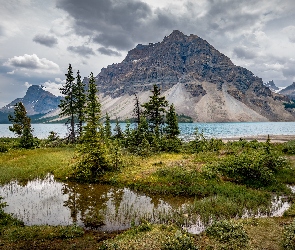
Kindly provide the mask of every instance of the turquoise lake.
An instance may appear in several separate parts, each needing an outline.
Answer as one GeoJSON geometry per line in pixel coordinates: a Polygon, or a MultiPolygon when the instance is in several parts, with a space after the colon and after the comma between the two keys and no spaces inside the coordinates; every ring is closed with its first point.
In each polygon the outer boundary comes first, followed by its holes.
{"type": "MultiPolygon", "coordinates": [[[[295,135],[295,122],[237,122],[233,123],[180,123],[179,125],[181,132],[180,138],[189,139],[193,134],[196,128],[198,128],[199,132],[203,131],[204,135],[209,138],[213,137],[220,138],[251,136],[260,135],[295,135]]],[[[63,124],[31,124],[34,130],[33,135],[39,138],[47,138],[51,130],[57,132],[60,137],[64,137],[68,134],[67,127],[63,124]]],[[[0,124],[0,137],[14,137],[13,133],[8,130],[9,124],[0,124]]],[[[121,128],[124,130],[126,126],[126,123],[120,123],[121,128]]],[[[113,129],[116,124],[112,124],[113,129]]]]}

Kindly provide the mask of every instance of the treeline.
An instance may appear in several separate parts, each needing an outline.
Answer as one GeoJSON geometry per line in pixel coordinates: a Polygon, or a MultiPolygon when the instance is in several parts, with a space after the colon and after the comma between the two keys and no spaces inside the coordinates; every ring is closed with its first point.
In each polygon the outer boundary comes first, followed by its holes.
{"type": "Polygon", "coordinates": [[[61,110],[60,116],[69,118],[66,123],[69,129],[69,142],[73,143],[79,141],[83,136],[83,124],[89,122],[89,118],[98,120],[97,130],[101,130],[100,135],[108,139],[120,139],[125,141],[124,145],[128,147],[132,144],[139,146],[143,143],[155,147],[163,137],[170,139],[177,140],[177,136],[180,132],[178,126],[177,116],[173,104],[169,105],[165,98],[161,96],[160,89],[155,85],[153,86],[152,93],[147,103],[141,104],[136,94],[134,101],[134,116],[132,119],[135,126],[127,125],[127,131],[123,133],[117,120],[113,137],[112,134],[109,115],[106,113],[105,119],[106,121],[103,129],[99,123],[102,118],[99,101],[97,94],[98,92],[92,72],[90,75],[87,91],[85,85],[81,80],[79,71],[77,72],[76,83],[70,63],[66,76],[66,82],[60,90],[64,97],[59,106],[61,110]]]}

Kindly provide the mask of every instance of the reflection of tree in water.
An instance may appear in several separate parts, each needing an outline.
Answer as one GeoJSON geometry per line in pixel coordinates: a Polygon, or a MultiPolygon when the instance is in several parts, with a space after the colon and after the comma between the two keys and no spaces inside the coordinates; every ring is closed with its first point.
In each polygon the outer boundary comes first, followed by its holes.
{"type": "Polygon", "coordinates": [[[70,183],[65,183],[63,189],[63,194],[68,194],[68,200],[63,204],[70,209],[73,222],[77,223],[79,219],[86,225],[88,224],[92,226],[101,225],[104,218],[103,211],[107,210],[107,201],[110,199],[114,199],[115,203],[114,205],[118,207],[121,202],[123,190],[118,190],[114,192],[113,188],[105,185],[88,184],[70,183]]]}
{"type": "Polygon", "coordinates": [[[170,212],[172,208],[168,203],[156,196],[149,197],[143,194],[138,194],[127,188],[121,189],[104,185],[92,184],[66,183],[63,188],[63,194],[68,194],[68,200],[63,204],[70,209],[72,218],[74,223],[82,221],[85,226],[94,227],[100,227],[101,230],[117,230],[130,227],[131,221],[138,223],[142,217],[150,221],[158,221],[170,212]]]}

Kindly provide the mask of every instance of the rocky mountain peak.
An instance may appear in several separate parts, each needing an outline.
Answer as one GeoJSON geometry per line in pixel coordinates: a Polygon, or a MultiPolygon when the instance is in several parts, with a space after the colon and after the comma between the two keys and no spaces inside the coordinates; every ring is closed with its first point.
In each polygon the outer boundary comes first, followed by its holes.
{"type": "MultiPolygon", "coordinates": [[[[261,79],[245,68],[234,65],[230,59],[216,49],[204,39],[192,34],[188,36],[175,29],[171,34],[167,36],[159,43],[139,44],[133,49],[129,51],[125,59],[120,63],[110,65],[102,70],[97,76],[98,87],[103,96],[115,100],[125,99],[119,103],[118,109],[122,110],[125,102],[132,109],[130,96],[134,94],[148,93],[152,88],[153,83],[157,85],[170,101],[175,104],[176,111],[193,117],[194,121],[249,121],[284,120],[294,120],[294,116],[286,111],[282,103],[290,99],[272,92],[268,87],[264,85],[261,79]]],[[[114,117],[127,116],[127,111],[121,116],[115,111],[108,110],[109,115],[114,112],[114,117]]]]}
{"type": "Polygon", "coordinates": [[[182,40],[185,39],[186,36],[180,31],[178,30],[173,30],[173,31],[170,35],[165,37],[163,41],[171,40],[176,41],[182,40]]]}
{"type": "Polygon", "coordinates": [[[51,93],[45,90],[44,90],[43,86],[39,85],[33,85],[28,88],[28,89],[24,97],[22,98],[18,98],[13,101],[9,104],[2,108],[0,111],[5,113],[13,111],[14,107],[14,105],[18,102],[22,102],[26,108],[28,115],[40,114],[44,114],[52,110],[56,109],[62,97],[57,97],[51,93]]]}
{"type": "Polygon", "coordinates": [[[287,96],[292,99],[295,100],[295,82],[293,82],[293,83],[280,91],[278,92],[281,94],[287,96]]]}
{"type": "Polygon", "coordinates": [[[31,101],[38,100],[44,97],[44,96],[49,97],[56,97],[51,93],[43,89],[45,88],[41,85],[33,85],[29,87],[24,97],[24,100],[31,101]]]}
{"type": "Polygon", "coordinates": [[[270,81],[266,83],[263,84],[268,87],[273,91],[278,91],[279,89],[275,84],[273,80],[270,81]]]}
{"type": "MultiPolygon", "coordinates": [[[[226,80],[225,78],[234,66],[230,59],[217,50],[206,41],[195,35],[186,36],[182,32],[175,30],[168,36],[164,38],[162,42],[154,43],[150,43],[147,45],[138,44],[135,48],[129,51],[125,59],[120,63],[111,65],[106,68],[102,69],[101,73],[97,76],[100,83],[100,90],[108,95],[119,96],[123,93],[121,89],[124,84],[124,92],[133,93],[142,90],[143,86],[148,83],[160,84],[163,91],[166,90],[179,82],[185,83],[197,80],[214,82],[220,85],[226,80]]],[[[254,74],[250,72],[246,72],[249,76],[254,74]]]]}

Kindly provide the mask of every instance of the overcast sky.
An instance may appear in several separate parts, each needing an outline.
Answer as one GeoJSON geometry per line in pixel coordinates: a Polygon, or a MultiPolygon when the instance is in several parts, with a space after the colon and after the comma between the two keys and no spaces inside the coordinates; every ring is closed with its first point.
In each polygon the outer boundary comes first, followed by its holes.
{"type": "Polygon", "coordinates": [[[295,0],[289,0],[150,0],[52,0],[48,1],[38,0],[0,0],[0,108],[18,97],[23,97],[28,87],[33,84],[42,84],[50,91],[57,95],[69,63],[73,66],[75,75],[79,69],[83,78],[93,72],[95,76],[100,72],[101,68],[111,64],[121,62],[129,50],[133,48],[139,43],[145,44],[161,41],[174,30],[178,29],[187,35],[194,34],[206,40],[217,49],[232,59],[235,64],[247,68],[266,82],[273,79],[277,86],[286,86],[291,84],[295,79],[295,0]]]}

